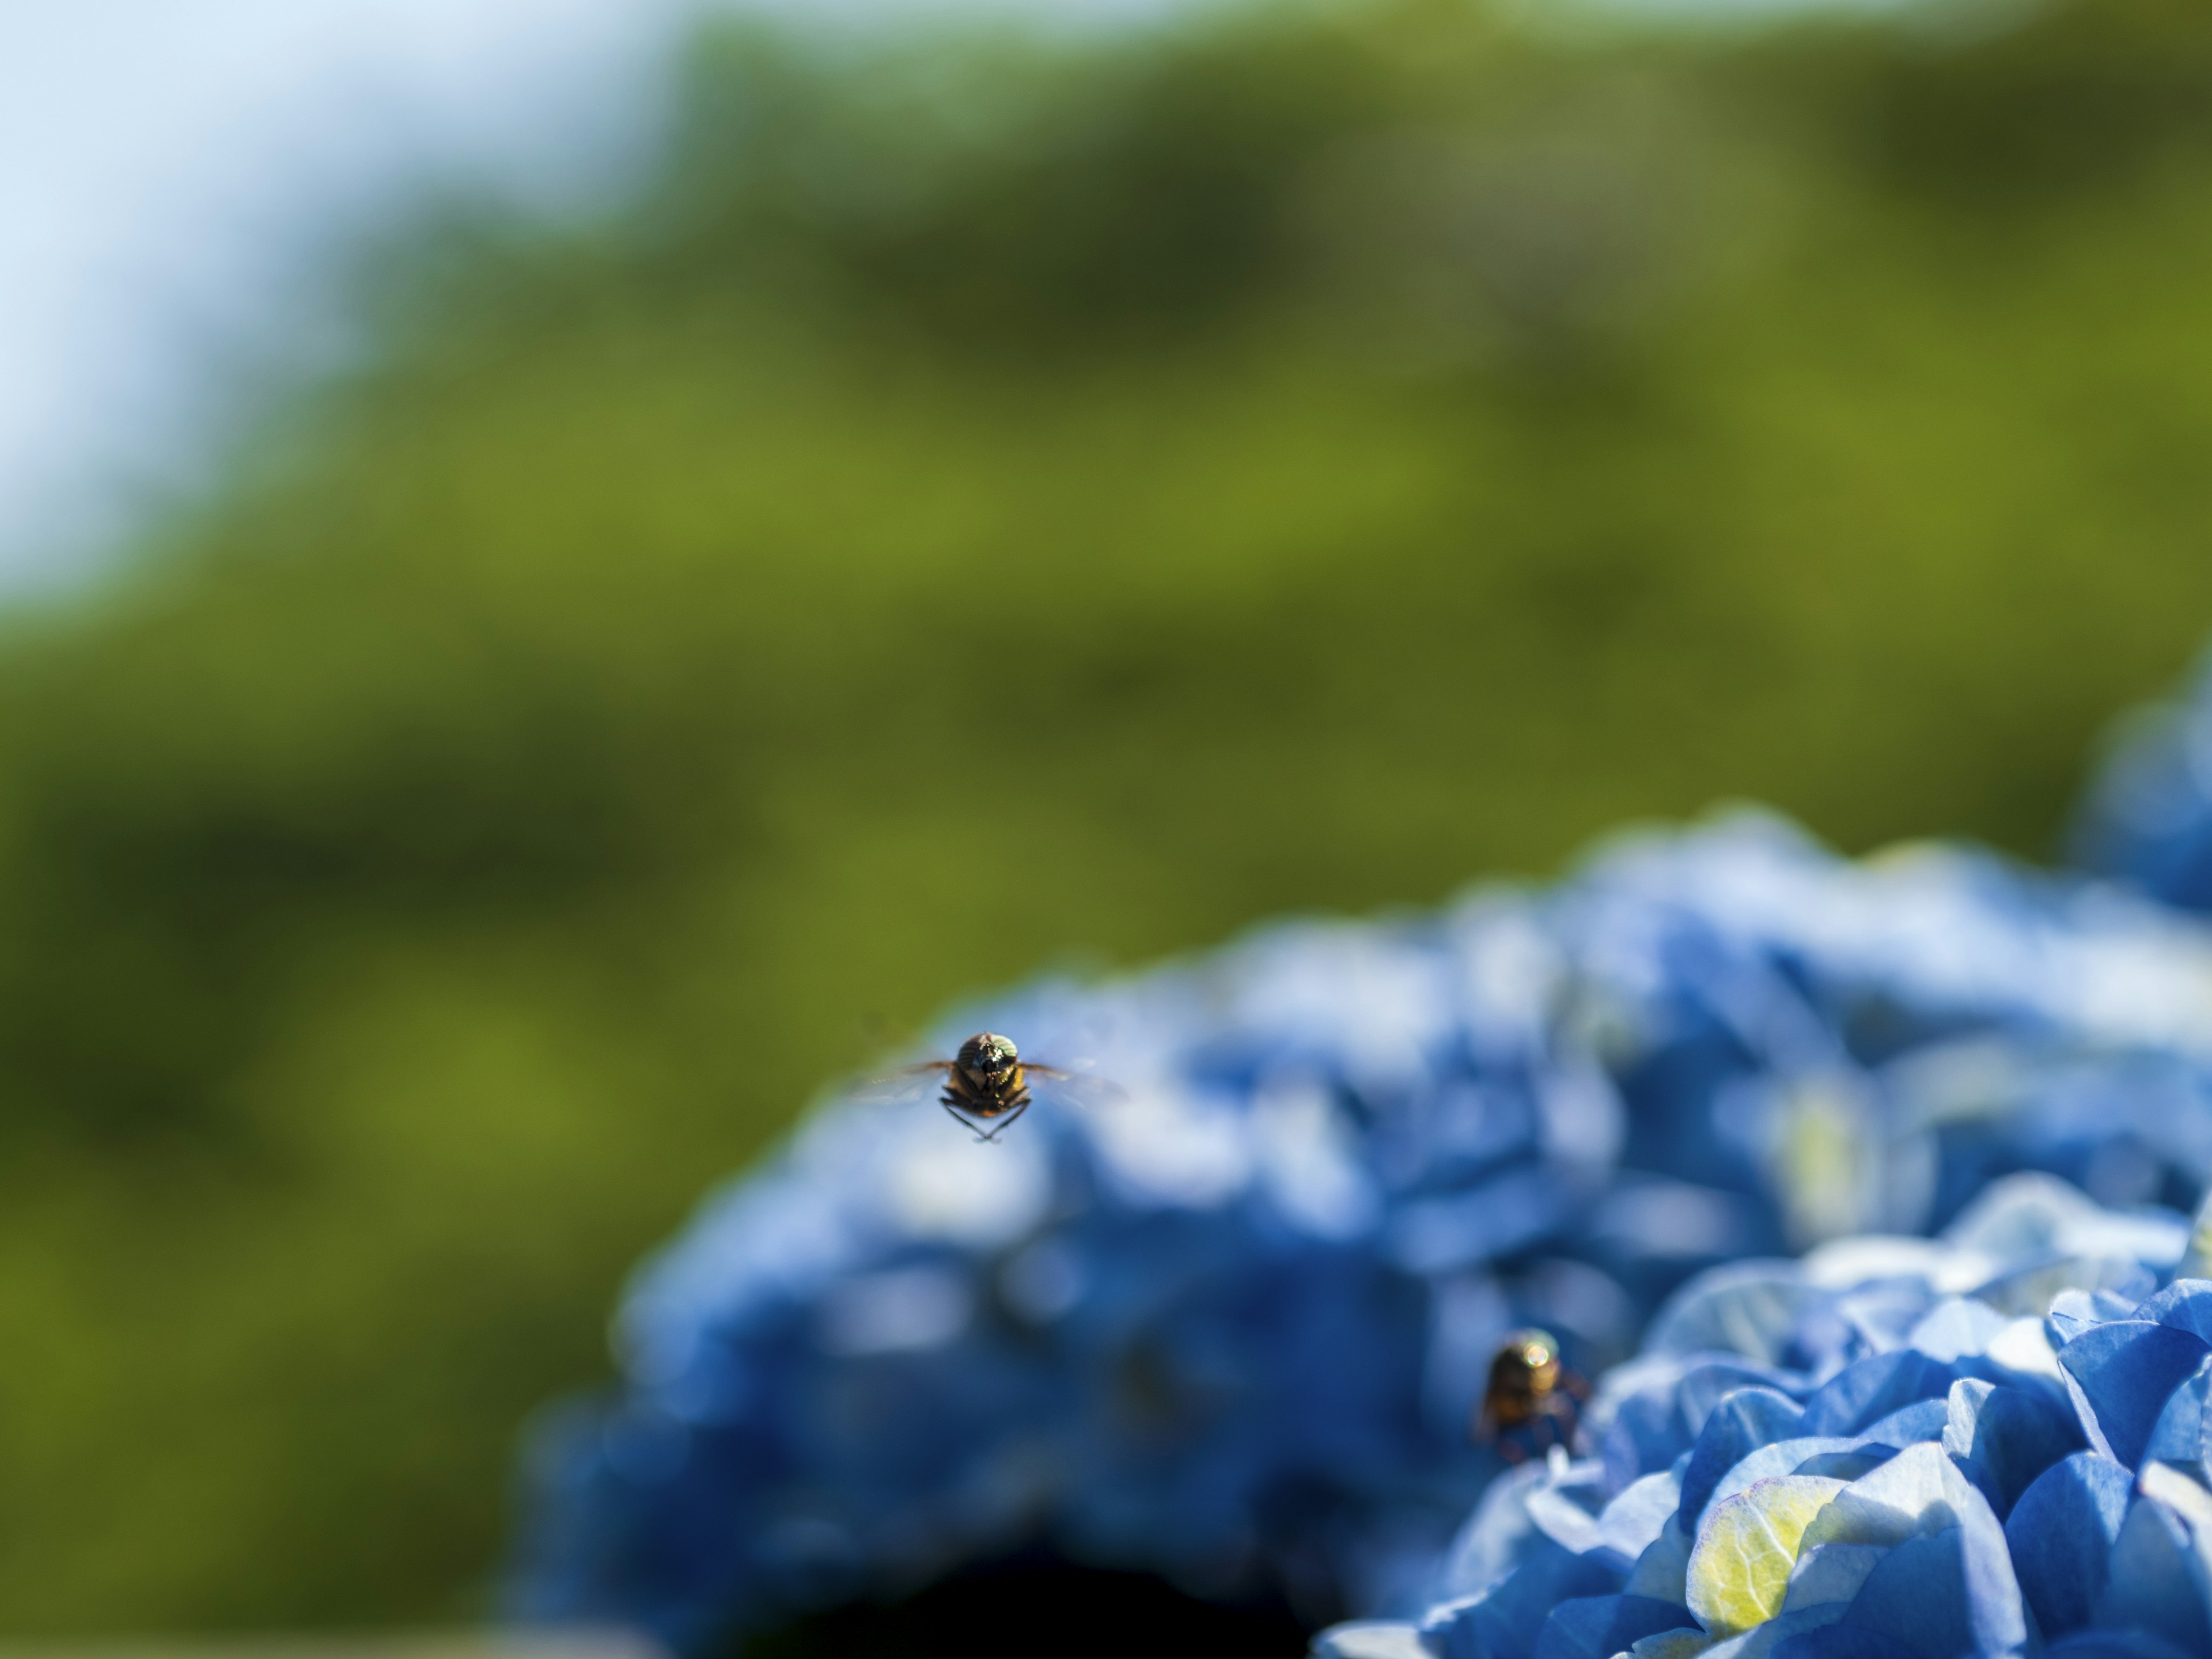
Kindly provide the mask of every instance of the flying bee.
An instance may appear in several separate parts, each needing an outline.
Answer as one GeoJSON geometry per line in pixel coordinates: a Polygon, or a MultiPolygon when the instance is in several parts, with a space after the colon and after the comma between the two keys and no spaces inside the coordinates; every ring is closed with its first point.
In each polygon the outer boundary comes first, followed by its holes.
{"type": "Polygon", "coordinates": [[[1507,1462],[1515,1464],[1571,1442],[1579,1419],[1579,1403],[1589,1397],[1589,1386],[1581,1376],[1562,1366],[1558,1340],[1543,1330],[1528,1328],[1508,1334],[1491,1362],[1486,1394],[1472,1425],[1474,1437],[1481,1443],[1495,1445],[1507,1462]]]}
{"type": "Polygon", "coordinates": [[[1077,1104],[1101,1103],[1119,1097],[1120,1091],[1104,1079],[1020,1059],[1015,1042],[1003,1036],[983,1031],[963,1041],[952,1060],[931,1060],[869,1080],[855,1092],[860,1099],[892,1103],[918,1097],[938,1086],[938,1104],[983,1141],[994,1141],[1032,1104],[1031,1084],[1077,1104]]]}

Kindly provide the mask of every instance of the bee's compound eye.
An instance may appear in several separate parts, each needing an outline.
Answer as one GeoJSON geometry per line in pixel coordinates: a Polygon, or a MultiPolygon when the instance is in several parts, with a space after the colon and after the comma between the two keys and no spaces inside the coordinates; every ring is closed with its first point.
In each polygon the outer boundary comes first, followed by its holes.
{"type": "Polygon", "coordinates": [[[959,1065],[969,1071],[994,1073],[1007,1070],[1016,1063],[1018,1054],[1015,1044],[1009,1038],[987,1032],[976,1035],[963,1043],[957,1058],[959,1065]]]}
{"type": "Polygon", "coordinates": [[[1559,1344],[1548,1332],[1533,1328],[1513,1332],[1504,1340],[1498,1355],[1497,1368],[1514,1370],[1534,1377],[1559,1365],[1559,1344]]]}

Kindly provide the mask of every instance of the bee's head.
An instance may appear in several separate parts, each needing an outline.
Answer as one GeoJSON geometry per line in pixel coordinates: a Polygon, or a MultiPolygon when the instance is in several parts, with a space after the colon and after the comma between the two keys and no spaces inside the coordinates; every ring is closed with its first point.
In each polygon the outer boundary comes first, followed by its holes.
{"type": "Polygon", "coordinates": [[[1015,1067],[1018,1057],[1016,1045],[1007,1037],[987,1032],[969,1037],[960,1046],[955,1062],[970,1074],[987,1079],[1000,1078],[1015,1067]]]}
{"type": "Polygon", "coordinates": [[[1538,1328],[1515,1330],[1504,1340],[1491,1366],[1492,1389],[1520,1395],[1543,1395],[1557,1385],[1560,1370],[1559,1344],[1551,1334],[1538,1328]]]}

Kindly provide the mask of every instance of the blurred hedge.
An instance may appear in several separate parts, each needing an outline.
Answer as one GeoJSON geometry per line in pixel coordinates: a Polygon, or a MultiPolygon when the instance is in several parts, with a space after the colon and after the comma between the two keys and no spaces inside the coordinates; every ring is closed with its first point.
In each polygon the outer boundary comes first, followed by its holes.
{"type": "Polygon", "coordinates": [[[15,1631],[434,1620],[481,1610],[499,1553],[513,1431],[535,1401],[602,1375],[603,1318],[623,1267],[830,1078],[957,993],[1058,962],[1135,961],[1280,910],[1428,900],[1484,873],[1542,872],[1615,821],[1759,796],[1848,847],[1952,831],[2045,854],[2102,723],[2178,672],[2212,615],[2212,12],[2142,0],[2072,4],[2002,33],[1939,12],[1899,26],[1536,38],[1442,0],[1362,13],[1256,15],[1081,49],[991,39],[813,48],[735,28],[699,42],[665,167],[618,215],[573,233],[432,215],[380,273],[377,364],[290,407],[239,455],[234,480],[88,599],[18,616],[0,655],[0,1624],[15,1631]]]}

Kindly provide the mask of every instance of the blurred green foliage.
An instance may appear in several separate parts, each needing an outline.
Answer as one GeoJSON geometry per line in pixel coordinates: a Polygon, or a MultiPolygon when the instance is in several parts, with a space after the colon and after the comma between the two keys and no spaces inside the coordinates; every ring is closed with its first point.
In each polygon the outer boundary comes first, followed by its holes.
{"type": "Polygon", "coordinates": [[[535,1401],[605,1376],[604,1321],[626,1266],[832,1076],[959,994],[1054,964],[1141,961],[1279,911],[1427,902],[1486,873],[1541,873],[1616,821],[1763,797],[1848,848],[1946,832],[2047,854],[2100,726],[2179,670],[2212,611],[2212,11],[2152,0],[2082,0],[2000,31],[1963,14],[1763,33],[1531,33],[1441,0],[1374,9],[1256,15],[1081,48],[996,39],[810,47],[729,29],[693,53],[667,165],[620,214],[560,234],[449,215],[382,269],[383,348],[374,368],[283,411],[217,492],[93,596],[16,617],[0,657],[0,1620],[15,1631],[438,1620],[483,1608],[502,1540],[514,1430],[535,1401]]]}

